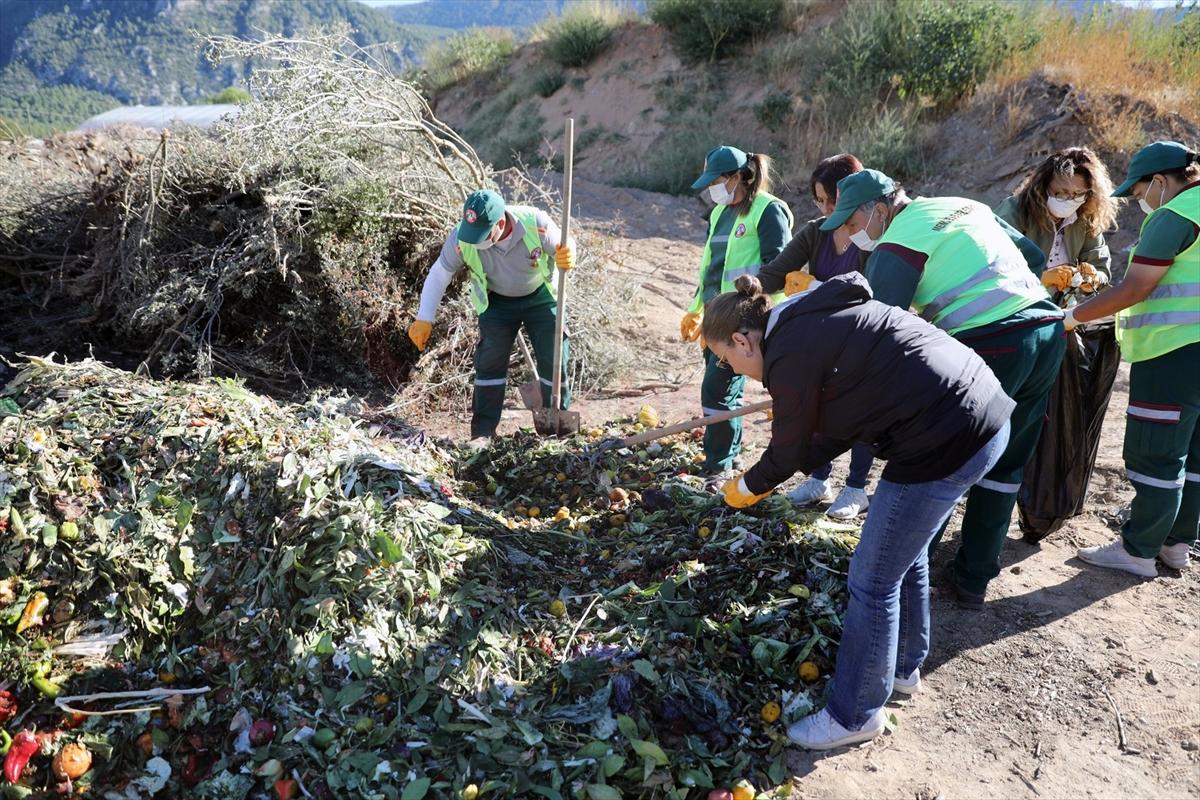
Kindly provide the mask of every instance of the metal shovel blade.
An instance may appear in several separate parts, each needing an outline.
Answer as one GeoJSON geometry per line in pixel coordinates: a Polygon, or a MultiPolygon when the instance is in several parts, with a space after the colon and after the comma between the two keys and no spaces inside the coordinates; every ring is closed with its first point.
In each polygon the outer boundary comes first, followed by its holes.
{"type": "Polygon", "coordinates": [[[580,416],[579,412],[549,408],[539,408],[533,410],[534,427],[538,434],[555,436],[570,435],[578,432],[580,427],[580,416]]]}
{"type": "Polygon", "coordinates": [[[519,393],[525,408],[532,411],[537,411],[542,409],[543,405],[541,391],[539,381],[536,380],[524,383],[519,386],[519,393]]]}

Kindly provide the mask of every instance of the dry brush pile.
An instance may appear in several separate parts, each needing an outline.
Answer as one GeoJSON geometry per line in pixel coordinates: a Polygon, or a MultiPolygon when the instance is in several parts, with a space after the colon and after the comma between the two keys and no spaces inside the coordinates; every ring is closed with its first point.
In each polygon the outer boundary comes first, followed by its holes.
{"type": "MultiPolygon", "coordinates": [[[[364,393],[401,390],[414,374],[456,396],[464,392],[475,328],[465,302],[446,301],[432,351],[421,361],[403,333],[414,312],[425,273],[470,190],[494,185],[489,169],[462,138],[436,118],[417,89],[392,73],[376,56],[337,32],[300,39],[243,40],[221,37],[208,42],[213,60],[252,58],[267,65],[251,78],[255,101],[208,133],[185,129],[121,142],[64,137],[35,152],[25,143],[13,145],[0,167],[0,301],[13,310],[0,324],[0,338],[15,346],[46,349],[86,339],[122,351],[153,374],[174,376],[239,375],[276,394],[331,384],[364,393]]],[[[588,369],[577,377],[594,384],[611,376],[612,358],[584,359],[588,369]]],[[[578,344],[586,357],[589,334],[603,339],[604,313],[598,302],[578,344]]],[[[600,284],[596,256],[584,253],[577,280],[600,284]]]]}

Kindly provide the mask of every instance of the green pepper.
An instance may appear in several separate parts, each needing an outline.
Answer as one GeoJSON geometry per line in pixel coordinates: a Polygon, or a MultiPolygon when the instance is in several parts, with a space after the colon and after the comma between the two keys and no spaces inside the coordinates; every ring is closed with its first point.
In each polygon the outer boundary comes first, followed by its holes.
{"type": "Polygon", "coordinates": [[[64,521],[60,527],[58,534],[60,539],[73,542],[79,539],[79,531],[77,523],[73,521],[64,521]]]}
{"type": "Polygon", "coordinates": [[[60,686],[52,682],[47,678],[43,676],[37,676],[31,679],[30,684],[47,698],[52,699],[58,697],[62,690],[60,686]]]}
{"type": "Polygon", "coordinates": [[[0,756],[6,755],[11,747],[12,745],[12,737],[6,730],[0,729],[0,756]]]}

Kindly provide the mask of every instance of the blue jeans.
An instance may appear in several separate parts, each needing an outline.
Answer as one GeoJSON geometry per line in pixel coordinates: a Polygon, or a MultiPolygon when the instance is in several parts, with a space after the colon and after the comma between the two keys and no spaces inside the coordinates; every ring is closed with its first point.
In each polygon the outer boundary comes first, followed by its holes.
{"type": "Polygon", "coordinates": [[[850,562],[848,582],[850,598],[845,617],[832,688],[827,707],[834,719],[849,730],[858,730],[889,700],[895,676],[907,677],[922,664],[928,654],[930,639],[928,562],[927,548],[961,497],[993,468],[1009,443],[1008,423],[956,472],[940,480],[916,484],[900,484],[880,479],[863,528],[860,542],[850,562]]]}
{"type": "MultiPolygon", "coordinates": [[[[846,487],[861,489],[866,489],[869,473],[873,463],[873,456],[870,446],[863,444],[854,444],[850,451],[851,455],[848,478],[846,482],[846,487]]],[[[823,481],[829,480],[832,470],[832,461],[810,472],[810,477],[823,481]]]]}

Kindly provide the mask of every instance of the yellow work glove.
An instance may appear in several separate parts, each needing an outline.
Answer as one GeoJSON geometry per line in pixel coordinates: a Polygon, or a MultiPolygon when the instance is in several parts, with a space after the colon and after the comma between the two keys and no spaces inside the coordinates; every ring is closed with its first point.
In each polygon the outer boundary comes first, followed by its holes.
{"type": "Polygon", "coordinates": [[[573,269],[575,265],[575,259],[573,251],[570,246],[558,245],[555,250],[555,261],[558,268],[564,272],[573,269]]]}
{"type": "Polygon", "coordinates": [[[787,273],[783,290],[784,294],[789,297],[801,292],[806,291],[814,280],[813,276],[809,273],[798,270],[787,273]]]}
{"type": "Polygon", "coordinates": [[[419,351],[423,352],[431,335],[432,329],[432,323],[427,321],[420,320],[416,320],[408,327],[407,334],[409,338],[419,351]]]}
{"type": "Polygon", "coordinates": [[[1092,293],[1108,284],[1108,277],[1089,263],[1083,262],[1078,265],[1078,269],[1082,280],[1080,290],[1085,293],[1092,293]]]}
{"type": "Polygon", "coordinates": [[[685,342],[697,341],[701,335],[701,329],[702,313],[698,312],[688,312],[683,317],[680,324],[681,339],[685,342]]]}
{"type": "Polygon", "coordinates": [[[1064,291],[1069,288],[1075,271],[1073,267],[1068,265],[1063,265],[1045,269],[1041,276],[1041,283],[1049,290],[1064,291]]]}
{"type": "Polygon", "coordinates": [[[722,489],[725,503],[733,508],[746,508],[755,504],[768,496],[771,492],[755,495],[750,493],[745,483],[744,475],[731,479],[725,483],[722,489]]]}

